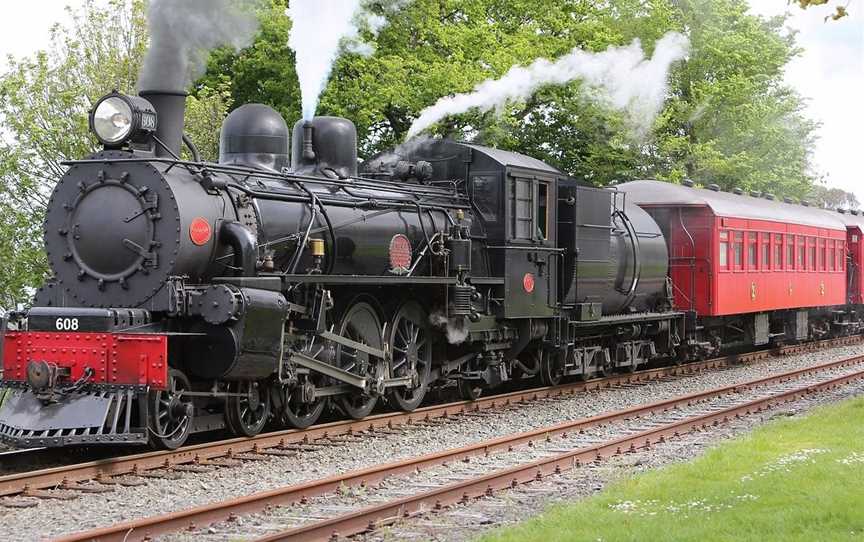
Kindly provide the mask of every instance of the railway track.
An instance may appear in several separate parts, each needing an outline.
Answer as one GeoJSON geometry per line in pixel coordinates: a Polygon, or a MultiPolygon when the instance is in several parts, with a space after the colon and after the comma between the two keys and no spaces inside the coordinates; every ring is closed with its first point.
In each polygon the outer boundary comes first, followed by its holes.
{"type": "MultiPolygon", "coordinates": [[[[862,337],[854,336],[729,356],[677,366],[650,369],[579,382],[512,392],[483,398],[473,401],[460,401],[421,408],[409,413],[395,412],[376,415],[360,420],[339,421],[320,425],[304,430],[286,430],[262,434],[251,438],[236,438],[187,446],[175,451],[146,452],[116,457],[101,457],[96,460],[0,476],[0,497],[19,495],[42,498],[74,498],[76,492],[96,492],[109,489],[112,484],[139,486],[149,478],[168,478],[175,471],[205,472],[220,467],[229,467],[247,461],[263,460],[273,456],[287,456],[328,446],[338,446],[348,440],[387,434],[397,428],[423,427],[438,421],[473,415],[485,410],[519,407],[533,401],[564,399],[578,393],[620,386],[637,385],[668,378],[676,378],[739,364],[756,362],[780,355],[789,355],[860,343],[862,337]],[[87,486],[81,484],[89,481],[98,483],[87,486]],[[68,490],[64,494],[55,489],[68,490]]],[[[8,455],[25,469],[29,460],[26,450],[8,455]]],[[[20,506],[20,503],[0,501],[1,506],[20,506]]],[[[39,449],[32,453],[51,454],[53,449],[39,449]]],[[[2,467],[8,470],[15,467],[7,464],[2,467]]]]}
{"type": "Polygon", "coordinates": [[[123,523],[62,538],[62,542],[93,540],[140,540],[176,531],[192,529],[247,514],[276,509],[291,504],[309,509],[286,508],[290,517],[270,519],[268,524],[295,523],[293,528],[264,537],[260,540],[324,540],[371,531],[402,518],[488,495],[614,455],[637,450],[685,433],[718,425],[732,418],[749,414],[820,391],[835,388],[864,378],[864,355],[850,358],[582,419],[570,421],[452,449],[168,514],[123,523]],[[529,449],[533,457],[510,464],[481,468],[479,473],[457,473],[455,482],[447,483],[453,476],[434,475],[423,478],[412,488],[410,482],[392,482],[399,477],[410,477],[448,465],[470,465],[477,458],[489,459],[509,454],[521,449],[529,449]],[[354,488],[371,489],[377,483],[388,488],[360,492],[366,502],[373,493],[376,504],[359,506],[344,495],[354,488]],[[611,437],[592,437],[589,431],[622,425],[611,437]],[[332,514],[333,505],[340,500],[349,500],[342,508],[354,511],[332,514]]]}

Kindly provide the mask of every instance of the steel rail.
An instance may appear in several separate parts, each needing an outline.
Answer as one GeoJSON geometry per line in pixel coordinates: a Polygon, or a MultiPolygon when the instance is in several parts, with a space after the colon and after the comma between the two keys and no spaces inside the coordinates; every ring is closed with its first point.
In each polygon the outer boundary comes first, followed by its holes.
{"type": "Polygon", "coordinates": [[[291,447],[369,431],[384,430],[458,416],[483,410],[498,409],[541,400],[561,398],[579,393],[673,377],[692,375],[705,370],[722,368],[741,363],[749,363],[779,355],[793,354],[859,343],[863,337],[853,336],[722,357],[704,361],[621,374],[585,381],[511,392],[470,401],[466,400],[420,408],[412,412],[393,412],[375,415],[359,420],[346,420],[317,425],[305,430],[291,429],[262,434],[249,438],[241,437],[187,446],[174,451],[155,451],[7,475],[0,477],[0,497],[9,496],[44,489],[67,486],[79,482],[125,475],[133,475],[190,464],[205,464],[211,460],[245,454],[266,453],[270,450],[283,450],[291,447]]]}
{"type": "Polygon", "coordinates": [[[256,539],[256,542],[271,542],[290,541],[295,542],[332,540],[338,537],[372,531],[403,518],[458,503],[464,503],[511,488],[579,467],[585,463],[628,452],[635,452],[639,449],[649,449],[652,445],[665,442],[666,438],[675,437],[728,422],[730,418],[764,411],[774,405],[792,401],[817,392],[836,388],[864,377],[864,369],[855,373],[834,378],[824,382],[805,386],[716,411],[691,417],[632,435],[623,436],[600,444],[581,448],[502,470],[421,493],[362,509],[352,513],[294,528],[256,539]]]}
{"type": "MultiPolygon", "coordinates": [[[[752,388],[785,382],[811,374],[864,363],[864,356],[855,356],[846,359],[695,393],[576,420],[480,442],[467,446],[438,452],[277,489],[261,492],[227,501],[214,503],[168,514],[134,520],[57,539],[62,542],[97,540],[102,541],[134,541],[229,519],[238,515],[259,512],[269,507],[293,503],[334,492],[344,487],[369,485],[395,475],[411,473],[417,470],[504,450],[561,435],[615,422],[667,411],[683,405],[688,405],[752,388]]],[[[334,527],[324,521],[327,536],[331,536],[334,527]]],[[[347,531],[341,527],[335,529],[342,535],[358,532],[354,530],[347,531]]],[[[368,525],[369,519],[360,527],[368,525]]]]}
{"type": "MultiPolygon", "coordinates": [[[[579,393],[673,377],[692,375],[702,371],[757,361],[779,355],[793,354],[860,343],[862,336],[852,336],[722,357],[704,361],[613,375],[608,377],[512,392],[481,398],[474,401],[460,401],[420,408],[412,412],[393,412],[375,415],[359,420],[346,420],[317,425],[305,430],[291,429],[261,434],[250,438],[241,437],[187,446],[175,451],[155,451],[0,476],[0,497],[20,494],[25,492],[63,486],[93,479],[136,474],[183,465],[202,463],[215,459],[251,453],[265,453],[269,450],[283,450],[290,447],[369,431],[384,430],[491,409],[498,409],[540,400],[561,398],[579,393]]],[[[19,461],[26,456],[18,456],[19,461]]]]}

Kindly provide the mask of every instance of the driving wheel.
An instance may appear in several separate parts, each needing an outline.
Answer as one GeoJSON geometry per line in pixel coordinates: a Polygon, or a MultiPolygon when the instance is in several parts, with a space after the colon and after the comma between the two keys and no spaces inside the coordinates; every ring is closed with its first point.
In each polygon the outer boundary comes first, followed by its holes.
{"type": "Polygon", "coordinates": [[[431,330],[426,313],[417,302],[408,302],[398,310],[392,321],[390,329],[390,344],[392,352],[391,373],[392,378],[411,377],[411,384],[405,387],[397,387],[388,392],[388,399],[404,411],[413,411],[422,403],[428,388],[432,359],[431,330]]]}
{"type": "MultiPolygon", "coordinates": [[[[383,351],[382,326],[377,310],[368,301],[356,300],[347,307],[336,330],[337,334],[350,340],[383,351]]],[[[335,364],[341,369],[368,379],[373,387],[384,380],[384,361],[360,349],[336,343],[335,364]]],[[[370,390],[368,386],[366,390],[353,390],[338,398],[338,403],[347,415],[355,419],[361,419],[367,416],[374,408],[378,400],[377,390],[370,390]]]]}

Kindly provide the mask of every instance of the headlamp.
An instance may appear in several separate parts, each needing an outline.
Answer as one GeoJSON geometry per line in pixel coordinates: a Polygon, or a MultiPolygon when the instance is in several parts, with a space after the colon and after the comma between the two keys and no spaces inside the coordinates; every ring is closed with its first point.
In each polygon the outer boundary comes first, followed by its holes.
{"type": "Polygon", "coordinates": [[[90,113],[89,122],[91,131],[106,147],[118,148],[130,141],[141,142],[155,132],[157,125],[157,114],[151,103],[140,97],[123,95],[115,91],[101,98],[95,105],[90,113]]]}

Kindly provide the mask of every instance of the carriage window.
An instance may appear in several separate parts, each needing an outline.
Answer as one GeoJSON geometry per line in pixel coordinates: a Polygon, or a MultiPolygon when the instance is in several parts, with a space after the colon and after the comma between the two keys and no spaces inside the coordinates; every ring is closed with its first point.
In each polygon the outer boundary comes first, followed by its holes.
{"type": "Polygon", "coordinates": [[[817,255],[818,261],[818,268],[821,272],[826,270],[826,249],[825,245],[826,241],[823,239],[818,239],[817,255]]]}
{"type": "Polygon", "coordinates": [[[836,260],[835,253],[835,240],[827,240],[827,250],[826,261],[828,265],[828,271],[835,271],[835,264],[836,260]]]}
{"type": "Polygon", "coordinates": [[[770,239],[770,234],[763,234],[762,245],[762,269],[767,270],[770,268],[770,254],[771,254],[769,241],[770,239]]]}
{"type": "Polygon", "coordinates": [[[808,240],[808,260],[807,265],[810,270],[816,270],[816,255],[817,253],[815,239],[811,237],[808,240]]]}
{"type": "Polygon", "coordinates": [[[728,252],[729,248],[728,237],[728,231],[720,231],[719,254],[719,264],[721,269],[728,269],[728,252]]]}
{"type": "Polygon", "coordinates": [[[532,231],[533,224],[532,211],[532,196],[533,188],[531,180],[523,179],[513,179],[511,194],[511,198],[512,220],[511,224],[512,230],[512,237],[516,239],[527,239],[529,240],[534,238],[532,231]]]}
{"type": "Polygon", "coordinates": [[[782,234],[774,234],[774,264],[776,269],[783,269],[783,238],[782,234]]]}
{"type": "Polygon", "coordinates": [[[739,269],[740,269],[742,265],[743,255],[743,233],[739,232],[734,232],[734,266],[739,269]]]}
{"type": "Polygon", "coordinates": [[[795,241],[794,236],[790,235],[786,237],[787,255],[787,269],[794,269],[795,259],[794,255],[795,251],[795,241]]]}
{"type": "Polygon", "coordinates": [[[805,259],[805,238],[800,236],[796,236],[798,247],[796,264],[796,268],[802,270],[806,269],[804,265],[805,259]]]}
{"type": "Polygon", "coordinates": [[[758,256],[758,251],[757,234],[753,233],[748,233],[748,267],[752,269],[756,269],[758,262],[757,258],[758,256]]]}
{"type": "Polygon", "coordinates": [[[845,248],[845,241],[837,241],[837,270],[841,271],[845,270],[845,255],[846,257],[845,248]]]}
{"type": "Polygon", "coordinates": [[[537,219],[537,233],[539,240],[544,240],[548,239],[548,184],[542,182],[538,184],[537,211],[536,215],[537,219]]]}
{"type": "Polygon", "coordinates": [[[488,175],[484,176],[478,175],[473,177],[472,181],[473,185],[473,202],[483,219],[488,222],[497,222],[499,217],[500,197],[500,185],[498,175],[488,175]]]}

